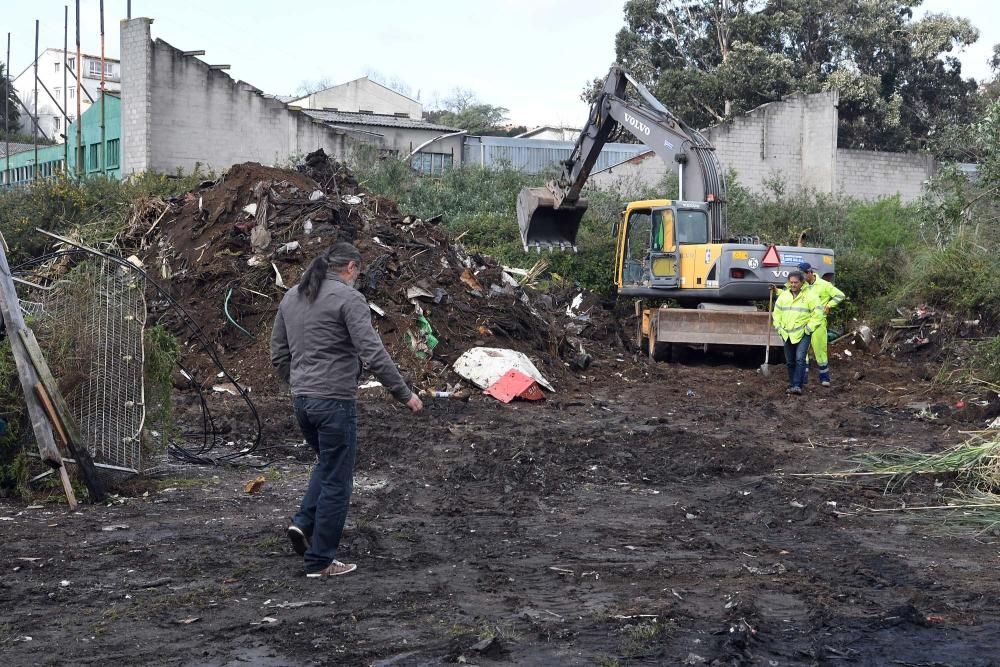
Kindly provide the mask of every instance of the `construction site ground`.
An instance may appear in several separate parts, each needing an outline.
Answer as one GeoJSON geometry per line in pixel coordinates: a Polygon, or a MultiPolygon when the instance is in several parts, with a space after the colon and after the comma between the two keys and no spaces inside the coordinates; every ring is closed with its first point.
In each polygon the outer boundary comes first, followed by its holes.
{"type": "MultiPolygon", "coordinates": [[[[561,382],[545,402],[501,404],[486,397],[429,402],[424,415],[411,416],[377,391],[362,392],[357,480],[341,557],[360,566],[356,573],[327,580],[307,579],[283,534],[307,481],[311,460],[281,393],[257,398],[265,426],[261,469],[184,465],[105,504],[68,512],[63,504],[1,501],[0,646],[8,664],[195,665],[655,664],[780,665],[991,665],[1000,650],[996,537],[991,531],[974,535],[952,513],[874,510],[943,503],[955,480],[917,479],[886,494],[886,478],[800,475],[849,469],[857,455],[903,447],[935,452],[964,439],[960,431],[981,428],[980,415],[951,414],[956,397],[930,381],[926,367],[911,360],[837,355],[833,389],[810,385],[805,397],[785,397],[783,368],[763,379],[755,361],[694,357],[681,364],[653,365],[629,355],[620,363],[612,355],[561,382]],[[934,420],[912,406],[919,402],[943,406],[934,420]],[[262,474],[266,481],[251,495],[243,485],[262,474]]],[[[240,401],[221,393],[211,398],[218,413],[240,401]]]]}

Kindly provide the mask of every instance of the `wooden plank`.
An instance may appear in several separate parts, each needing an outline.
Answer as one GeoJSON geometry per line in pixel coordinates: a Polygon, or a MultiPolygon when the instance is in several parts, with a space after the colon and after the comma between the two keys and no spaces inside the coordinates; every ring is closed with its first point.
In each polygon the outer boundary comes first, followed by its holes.
{"type": "Polygon", "coordinates": [[[0,313],[5,323],[17,369],[40,457],[42,461],[54,468],[62,467],[62,458],[54,439],[52,427],[39,400],[35,395],[34,388],[39,379],[21,338],[18,334],[25,326],[5,252],[0,247],[0,313]]]}
{"type": "MultiPolygon", "coordinates": [[[[35,387],[36,394],[41,402],[44,409],[49,418],[55,427],[58,435],[64,446],[68,445],[68,439],[58,420],[53,406],[47,395],[43,384],[39,383],[35,387]]],[[[70,509],[76,511],[78,504],[66,469],[65,462],[59,468],[60,480],[62,484],[67,500],[70,509]]]]}
{"type": "Polygon", "coordinates": [[[76,463],[93,502],[98,503],[103,501],[106,496],[104,485],[95,466],[86,442],[83,438],[78,425],[49,368],[31,328],[25,328],[18,332],[32,363],[42,383],[35,388],[41,390],[40,398],[44,404],[48,402],[53,407],[52,412],[53,421],[65,445],[76,463]]]}
{"type": "Polygon", "coordinates": [[[78,507],[78,503],[69,478],[65,465],[61,465],[59,469],[60,478],[67,500],[70,510],[75,511],[78,507]]]}

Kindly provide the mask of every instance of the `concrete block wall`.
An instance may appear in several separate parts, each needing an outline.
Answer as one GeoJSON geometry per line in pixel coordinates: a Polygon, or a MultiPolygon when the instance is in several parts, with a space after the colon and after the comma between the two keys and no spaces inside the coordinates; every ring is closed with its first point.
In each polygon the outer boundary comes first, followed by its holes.
{"type": "Polygon", "coordinates": [[[151,91],[150,87],[152,47],[150,39],[150,18],[137,18],[132,20],[122,20],[121,27],[122,78],[121,103],[122,108],[121,171],[123,176],[149,170],[151,157],[151,91]]]}
{"type": "Polygon", "coordinates": [[[922,195],[926,182],[936,174],[937,164],[932,155],[917,153],[896,153],[843,149],[837,149],[836,193],[865,200],[870,200],[898,194],[904,202],[914,201],[922,195]]]}
{"type": "MultiPolygon", "coordinates": [[[[769,179],[782,180],[786,192],[792,193],[807,190],[828,194],[843,194],[868,201],[898,194],[906,201],[912,201],[922,194],[927,180],[936,173],[937,165],[932,156],[915,153],[888,153],[837,148],[838,111],[839,94],[836,90],[808,95],[796,94],[777,102],[764,105],[726,123],[711,127],[703,132],[716,148],[724,170],[734,170],[740,183],[754,192],[764,193],[769,179]]],[[[661,180],[667,167],[654,154],[640,156],[592,175],[590,183],[594,187],[620,190],[636,183],[650,185],[661,180]]]]}
{"type": "Polygon", "coordinates": [[[345,157],[351,145],[344,134],[287,107],[279,101],[265,97],[254,86],[234,80],[223,71],[211,69],[207,64],[182,52],[160,39],[152,41],[150,31],[151,18],[137,18],[122,22],[122,100],[125,116],[123,126],[123,175],[149,170],[161,172],[190,171],[198,166],[219,171],[239,162],[253,161],[271,165],[283,163],[293,156],[307,153],[321,147],[334,156],[345,157]]]}

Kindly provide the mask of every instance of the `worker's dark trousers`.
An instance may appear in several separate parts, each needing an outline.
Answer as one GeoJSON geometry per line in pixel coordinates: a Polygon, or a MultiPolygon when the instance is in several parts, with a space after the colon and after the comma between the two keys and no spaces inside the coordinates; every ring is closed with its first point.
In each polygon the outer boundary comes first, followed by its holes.
{"type": "Polygon", "coordinates": [[[810,345],[810,334],[804,334],[802,339],[796,343],[791,343],[785,339],[784,344],[784,351],[790,387],[797,387],[801,388],[805,380],[806,370],[806,358],[810,345]]]}
{"type": "Polygon", "coordinates": [[[355,401],[301,397],[295,397],[294,402],[295,415],[307,442],[317,454],[318,459],[299,510],[292,521],[310,538],[310,545],[304,557],[306,573],[322,570],[335,559],[345,524],[353,485],[353,474],[357,445],[357,418],[355,401]]]}

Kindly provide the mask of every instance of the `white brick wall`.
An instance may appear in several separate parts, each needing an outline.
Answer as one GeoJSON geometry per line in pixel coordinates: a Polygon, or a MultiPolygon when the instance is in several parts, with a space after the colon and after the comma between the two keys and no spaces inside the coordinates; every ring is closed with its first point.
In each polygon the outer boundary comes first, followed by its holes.
{"type": "Polygon", "coordinates": [[[917,200],[923,192],[926,181],[933,177],[936,171],[936,163],[930,155],[914,153],[891,153],[843,149],[837,149],[837,173],[836,192],[861,199],[869,200],[887,196],[899,195],[904,202],[917,200]]]}
{"type": "MultiPolygon", "coordinates": [[[[889,153],[837,149],[838,102],[839,96],[836,90],[811,95],[795,94],[779,102],[764,105],[727,123],[710,128],[703,133],[715,146],[724,170],[734,170],[740,183],[755,192],[764,193],[769,180],[780,180],[788,193],[810,190],[828,194],[838,193],[868,200],[899,194],[906,202],[919,198],[927,181],[935,172],[936,164],[930,156],[913,153],[889,153]]],[[[621,165],[594,174],[589,182],[592,186],[607,189],[620,189],[637,184],[653,184],[661,179],[667,168],[655,155],[646,159],[633,159],[621,165]]]]}
{"type": "Polygon", "coordinates": [[[161,172],[192,171],[197,165],[218,171],[240,162],[253,161],[271,165],[284,162],[292,156],[323,148],[332,155],[345,156],[348,150],[348,140],[342,133],[287,108],[279,101],[266,98],[250,85],[234,80],[222,71],[209,69],[207,64],[178,50],[162,40],[151,41],[150,19],[139,18],[121,23],[123,129],[123,174],[149,170],[161,172]]]}

